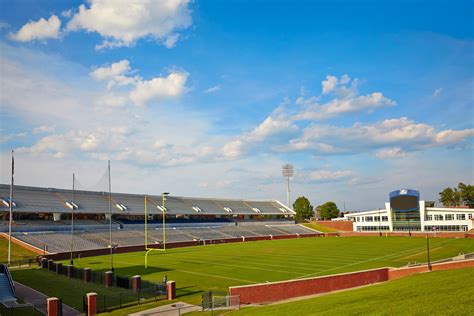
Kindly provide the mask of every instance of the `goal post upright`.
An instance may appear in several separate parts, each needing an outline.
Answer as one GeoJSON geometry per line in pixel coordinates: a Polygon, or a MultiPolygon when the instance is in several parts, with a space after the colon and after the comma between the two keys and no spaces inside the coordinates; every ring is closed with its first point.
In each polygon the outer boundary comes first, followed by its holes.
{"type": "MultiPolygon", "coordinates": [[[[149,267],[148,266],[148,254],[152,251],[166,251],[166,232],[165,209],[165,204],[166,196],[170,193],[164,192],[162,194],[162,203],[161,207],[162,215],[162,234],[163,248],[152,248],[148,247],[148,219],[147,204],[148,198],[145,194],[144,201],[144,214],[145,218],[144,223],[145,223],[144,227],[145,239],[145,268],[149,267]]],[[[158,204],[150,198],[150,201],[158,208],[158,204]]]]}

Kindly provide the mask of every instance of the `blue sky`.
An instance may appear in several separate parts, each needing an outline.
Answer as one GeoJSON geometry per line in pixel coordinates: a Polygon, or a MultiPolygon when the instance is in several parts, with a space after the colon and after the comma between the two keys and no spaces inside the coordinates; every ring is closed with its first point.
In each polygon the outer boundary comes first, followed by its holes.
{"type": "Polygon", "coordinates": [[[473,183],[474,87],[473,28],[474,8],[473,2],[420,1],[178,1],[90,1],[2,1],[0,5],[1,110],[1,183],[9,183],[9,151],[15,148],[17,184],[68,187],[73,171],[85,187],[96,187],[108,159],[112,161],[113,190],[158,193],[165,190],[177,195],[208,196],[286,200],[285,188],[280,165],[291,162],[295,167],[291,196],[307,195],[314,206],[333,199],[341,208],[360,210],[382,207],[389,191],[404,187],[419,189],[424,199],[437,199],[437,191],[460,182],[473,183]]]}

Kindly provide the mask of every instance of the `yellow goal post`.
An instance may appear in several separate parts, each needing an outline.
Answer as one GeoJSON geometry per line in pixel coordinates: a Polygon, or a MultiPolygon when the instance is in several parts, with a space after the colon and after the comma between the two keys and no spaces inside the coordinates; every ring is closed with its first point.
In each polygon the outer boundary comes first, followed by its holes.
{"type": "Polygon", "coordinates": [[[166,251],[166,224],[165,217],[166,219],[165,212],[165,197],[168,193],[162,193],[162,203],[161,207],[162,215],[162,231],[163,235],[162,242],[163,248],[152,248],[148,247],[148,209],[147,211],[148,205],[148,200],[158,208],[160,208],[158,204],[154,200],[147,196],[144,197],[144,207],[145,223],[144,227],[145,249],[145,268],[149,267],[148,266],[148,254],[152,251],[166,251]]]}

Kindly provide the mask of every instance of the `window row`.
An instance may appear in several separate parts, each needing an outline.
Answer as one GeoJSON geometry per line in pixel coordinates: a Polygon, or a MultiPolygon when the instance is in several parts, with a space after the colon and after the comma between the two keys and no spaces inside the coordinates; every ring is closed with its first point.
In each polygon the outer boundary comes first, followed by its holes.
{"type": "Polygon", "coordinates": [[[388,231],[390,230],[389,226],[356,226],[356,230],[359,231],[388,231]]]}
{"type": "Polygon", "coordinates": [[[466,231],[468,230],[468,226],[466,225],[438,225],[434,226],[426,226],[424,227],[425,231],[466,231]]]}
{"type": "MultiPolygon", "coordinates": [[[[439,214],[436,214],[432,215],[426,215],[425,220],[428,221],[432,221],[433,219],[436,221],[440,221],[447,220],[445,221],[456,220],[466,220],[466,214],[444,214],[446,215],[439,214]]],[[[472,214],[468,214],[467,218],[472,220],[473,216],[472,214]]]]}
{"type": "Polygon", "coordinates": [[[355,221],[358,222],[380,222],[378,221],[386,222],[388,221],[388,217],[386,216],[367,216],[363,217],[355,217],[355,221]]]}

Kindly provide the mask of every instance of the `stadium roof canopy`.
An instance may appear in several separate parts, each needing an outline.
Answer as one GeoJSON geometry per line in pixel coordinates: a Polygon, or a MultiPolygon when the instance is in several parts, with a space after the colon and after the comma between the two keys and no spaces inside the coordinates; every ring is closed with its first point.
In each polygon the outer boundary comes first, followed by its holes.
{"type": "MultiPolygon", "coordinates": [[[[85,191],[74,190],[74,200],[72,200],[72,190],[51,188],[20,186],[15,186],[13,199],[14,212],[31,213],[70,213],[73,209],[75,213],[92,214],[108,214],[109,200],[109,192],[85,191]]],[[[265,201],[207,198],[182,197],[167,195],[165,205],[165,213],[171,215],[293,215],[296,213],[277,200],[269,200],[265,201]]],[[[134,215],[142,215],[144,211],[145,194],[112,193],[111,210],[113,214],[134,215]]],[[[149,214],[162,214],[161,204],[162,200],[161,195],[147,195],[147,210],[149,214]]],[[[10,186],[5,184],[0,184],[0,198],[8,200],[10,186]]],[[[4,203],[0,205],[0,211],[8,211],[8,207],[4,203]]]]}

